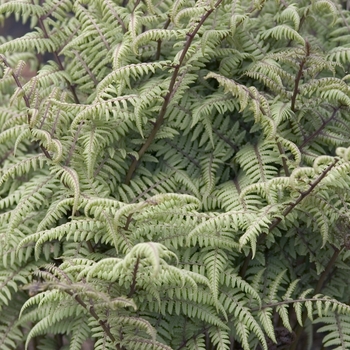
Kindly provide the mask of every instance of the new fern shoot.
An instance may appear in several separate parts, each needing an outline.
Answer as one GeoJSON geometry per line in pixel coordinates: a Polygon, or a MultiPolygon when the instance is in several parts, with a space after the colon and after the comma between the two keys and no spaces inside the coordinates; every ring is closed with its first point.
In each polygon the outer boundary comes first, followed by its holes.
{"type": "Polygon", "coordinates": [[[0,0],[0,23],[13,14],[18,22],[29,23],[31,29],[22,37],[0,36],[0,346],[1,350],[80,350],[89,339],[95,350],[189,350],[350,349],[350,305],[348,279],[350,260],[350,73],[350,13],[339,0],[0,0]],[[34,77],[23,74],[25,68],[35,72],[34,77]]]}

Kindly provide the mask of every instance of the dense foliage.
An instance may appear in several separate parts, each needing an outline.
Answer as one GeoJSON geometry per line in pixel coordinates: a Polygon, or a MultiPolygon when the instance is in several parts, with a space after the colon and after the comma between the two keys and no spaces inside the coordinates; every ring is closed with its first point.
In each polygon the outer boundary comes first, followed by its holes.
{"type": "Polygon", "coordinates": [[[46,0],[0,0],[0,21],[14,13],[18,21],[29,22],[32,29],[21,38],[0,37],[0,166],[0,349],[60,349],[79,350],[87,339],[93,340],[95,350],[228,349],[320,349],[350,349],[350,305],[348,279],[350,256],[350,90],[348,85],[350,61],[350,14],[338,0],[46,0]]]}

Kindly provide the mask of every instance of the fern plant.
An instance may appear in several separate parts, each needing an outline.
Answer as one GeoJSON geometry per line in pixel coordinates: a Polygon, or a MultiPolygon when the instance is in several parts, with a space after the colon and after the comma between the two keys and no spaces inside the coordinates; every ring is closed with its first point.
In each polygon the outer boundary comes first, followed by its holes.
{"type": "Polygon", "coordinates": [[[337,0],[174,0],[0,0],[0,22],[15,14],[17,21],[30,22],[31,31],[19,38],[0,36],[0,166],[0,349],[59,349],[80,350],[89,339],[97,350],[266,349],[350,349],[350,305],[348,285],[350,250],[350,137],[349,40],[350,13],[337,0]],[[24,77],[23,69],[33,70],[33,78],[24,77]]]}

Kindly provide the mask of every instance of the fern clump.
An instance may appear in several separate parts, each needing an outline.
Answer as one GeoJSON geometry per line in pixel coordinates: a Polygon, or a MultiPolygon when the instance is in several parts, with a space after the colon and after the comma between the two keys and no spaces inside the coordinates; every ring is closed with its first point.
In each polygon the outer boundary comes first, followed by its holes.
{"type": "Polygon", "coordinates": [[[242,349],[350,349],[350,309],[348,289],[350,207],[350,90],[348,85],[350,57],[349,38],[350,13],[336,0],[294,1],[208,0],[71,0],[15,1],[0,0],[0,20],[6,22],[12,13],[18,21],[29,22],[31,30],[20,38],[0,36],[0,314],[0,349],[60,349],[79,350],[89,340],[96,349],[143,350],[242,349]],[[29,69],[33,73],[29,77],[22,72],[29,69]]]}

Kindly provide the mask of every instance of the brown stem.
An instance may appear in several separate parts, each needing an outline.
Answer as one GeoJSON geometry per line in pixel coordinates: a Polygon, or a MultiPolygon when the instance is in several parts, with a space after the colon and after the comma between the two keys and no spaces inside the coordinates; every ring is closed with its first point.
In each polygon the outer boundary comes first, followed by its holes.
{"type": "Polygon", "coordinates": [[[310,46],[309,42],[305,39],[305,56],[299,65],[299,69],[296,76],[295,81],[293,95],[291,99],[291,109],[294,113],[295,111],[295,105],[297,96],[299,92],[299,87],[300,81],[303,75],[303,72],[304,66],[310,54],[310,46]]]}
{"type": "MultiPolygon", "coordinates": [[[[31,108],[30,103],[30,101],[21,83],[18,78],[18,77],[11,68],[5,57],[6,56],[0,55],[0,59],[2,60],[6,67],[7,67],[11,70],[11,74],[14,79],[17,86],[23,93],[23,99],[28,110],[27,113],[27,119],[30,130],[31,115],[29,109],[31,108]]],[[[42,151],[47,158],[51,160],[52,158],[51,156],[44,146],[39,144],[40,147],[42,151]]]]}
{"type": "Polygon", "coordinates": [[[290,174],[289,170],[285,156],[285,153],[282,144],[278,141],[276,141],[279,152],[282,157],[282,163],[284,171],[286,176],[290,176],[290,174]]]}
{"type": "MultiPolygon", "coordinates": [[[[339,159],[335,159],[321,174],[310,186],[307,191],[301,193],[295,202],[291,203],[286,207],[282,213],[282,215],[278,217],[273,220],[269,227],[268,232],[270,232],[279,225],[282,220],[282,218],[287,216],[301,201],[311,193],[314,189],[325,177],[328,173],[339,161],[339,159]]],[[[247,257],[246,257],[240,270],[240,277],[244,278],[250,261],[252,258],[252,252],[250,251],[247,257]]],[[[267,234],[264,234],[259,237],[259,244],[263,241],[267,234]]]]}
{"type": "MultiPolygon", "coordinates": [[[[296,201],[290,204],[285,209],[282,214],[283,217],[286,217],[303,199],[308,196],[321,181],[325,178],[328,173],[339,161],[339,159],[335,159],[321,174],[310,186],[308,190],[304,192],[301,192],[300,196],[298,197],[296,201]]],[[[282,217],[277,217],[271,224],[269,228],[269,232],[273,230],[282,220],[282,217]]]]}
{"type": "MultiPolygon", "coordinates": [[[[155,60],[159,60],[161,52],[161,48],[162,40],[158,40],[157,45],[157,49],[155,57],[155,60]]],[[[171,23],[170,18],[168,18],[163,28],[163,29],[167,29],[170,23],[171,23]]]]}
{"type": "Polygon", "coordinates": [[[218,0],[213,7],[206,12],[201,18],[201,19],[195,28],[192,32],[187,34],[187,39],[183,50],[179,59],[179,63],[175,67],[169,86],[167,94],[165,95],[163,103],[159,114],[151,132],[146,141],[141,148],[138,153],[138,159],[135,158],[132,162],[128,170],[125,181],[126,184],[129,184],[134,173],[138,165],[140,160],[152,143],[158,131],[163,123],[167,108],[170,102],[172,97],[175,93],[174,88],[180,69],[184,62],[187,53],[192,43],[194,38],[198,32],[201,27],[209,16],[220,4],[223,0],[218,0]]]}
{"type": "MultiPolygon", "coordinates": [[[[73,96],[74,100],[76,104],[80,104],[80,102],[77,96],[74,86],[73,87],[67,79],[65,79],[69,89],[71,92],[73,96]]],[[[63,66],[62,62],[57,52],[55,51],[54,50],[53,54],[58,65],[61,71],[63,71],[65,70],[63,66]]]]}
{"type": "Polygon", "coordinates": [[[73,141],[70,147],[70,148],[69,152],[65,161],[65,165],[68,166],[69,166],[75,150],[78,139],[84,123],[85,122],[81,121],[76,132],[75,133],[73,141]]]}
{"type": "Polygon", "coordinates": [[[128,215],[125,226],[124,225],[124,230],[127,231],[128,231],[130,223],[131,223],[132,219],[132,217],[133,213],[132,213],[128,215]]]}
{"type": "Polygon", "coordinates": [[[137,0],[134,5],[134,7],[132,11],[133,12],[134,12],[139,4],[140,4],[141,0],[137,0]]]}
{"type": "MultiPolygon", "coordinates": [[[[68,87],[72,94],[75,102],[76,104],[80,104],[80,102],[77,96],[74,86],[73,87],[67,79],[65,79],[68,87]]],[[[38,17],[38,19],[39,25],[44,34],[45,38],[50,38],[45,26],[43,20],[44,17],[38,17]]],[[[63,71],[65,71],[64,67],[57,51],[53,51],[52,53],[53,53],[55,60],[58,65],[60,70],[63,71]]],[[[34,4],[34,1],[32,0],[32,4],[34,4]]]]}
{"type": "Polygon", "coordinates": [[[135,264],[133,274],[132,280],[132,284],[130,288],[130,291],[128,295],[128,298],[131,298],[135,292],[136,290],[137,274],[139,266],[140,258],[138,257],[135,264]]]}
{"type": "Polygon", "coordinates": [[[322,132],[322,131],[327,125],[330,122],[334,119],[337,113],[340,109],[342,107],[337,107],[339,108],[335,108],[331,116],[326,120],[322,122],[322,124],[316,131],[306,138],[300,146],[300,150],[302,149],[318,135],[322,132]]]}
{"type": "MultiPolygon", "coordinates": [[[[106,321],[102,321],[97,314],[93,306],[91,304],[90,306],[85,303],[78,294],[73,293],[73,292],[68,290],[64,290],[65,292],[71,296],[83,307],[97,320],[101,327],[109,338],[110,338],[113,343],[117,342],[116,341],[115,337],[113,335],[110,331],[108,324],[106,321]]],[[[121,350],[121,347],[117,344],[116,343],[116,348],[117,350],[121,350]]]]}

